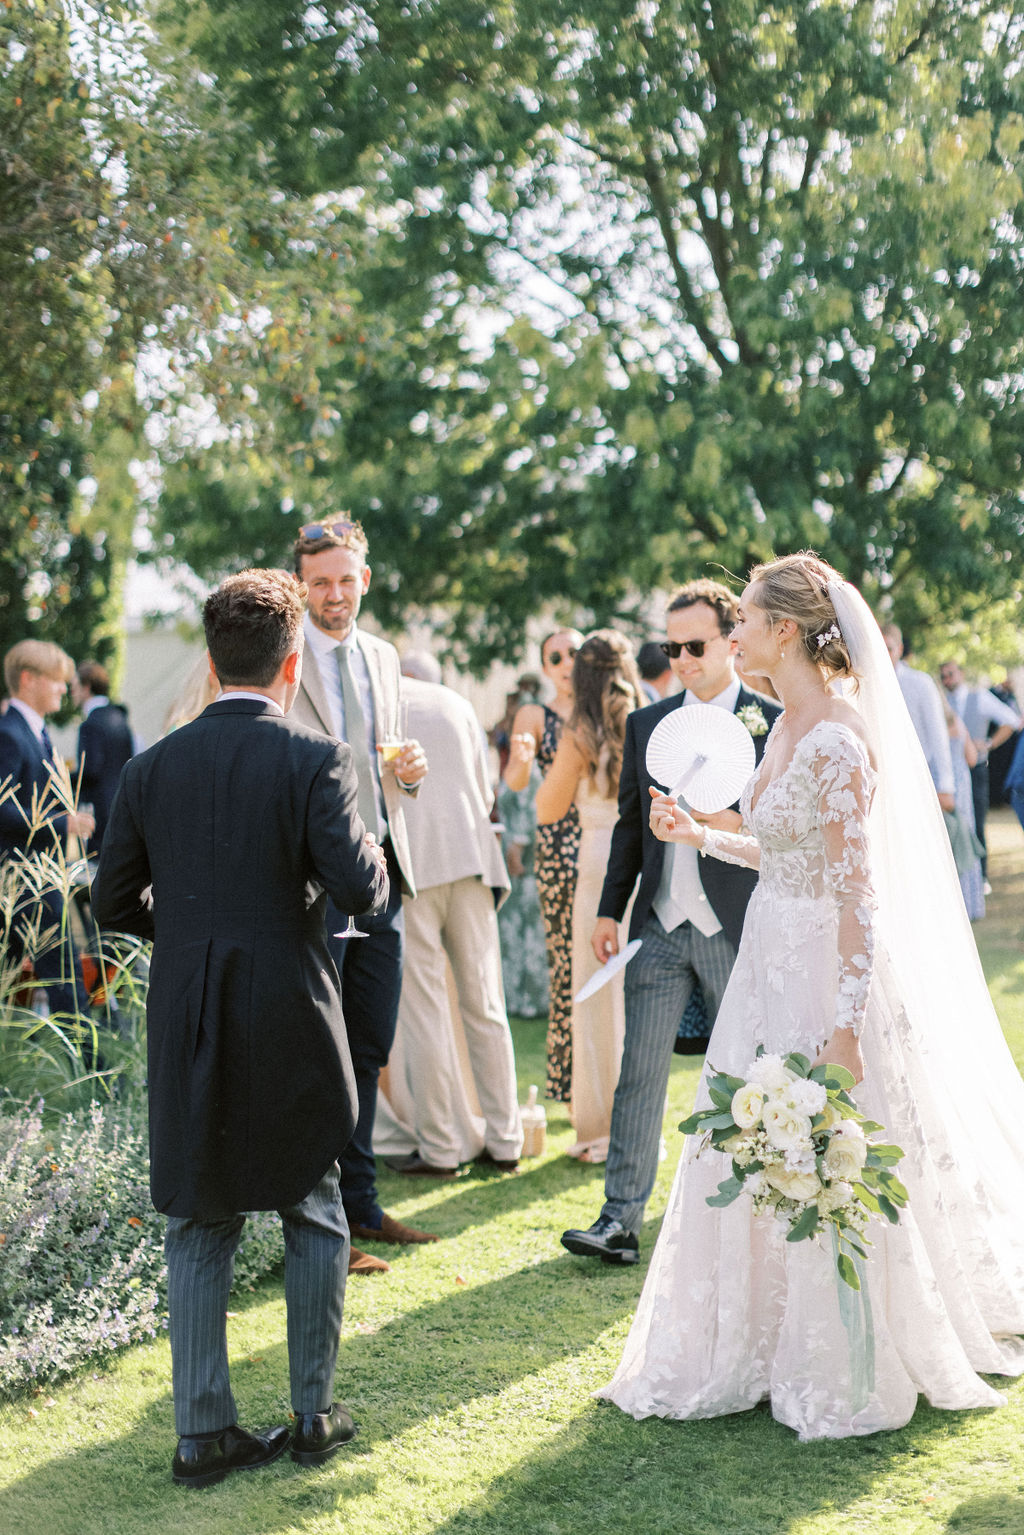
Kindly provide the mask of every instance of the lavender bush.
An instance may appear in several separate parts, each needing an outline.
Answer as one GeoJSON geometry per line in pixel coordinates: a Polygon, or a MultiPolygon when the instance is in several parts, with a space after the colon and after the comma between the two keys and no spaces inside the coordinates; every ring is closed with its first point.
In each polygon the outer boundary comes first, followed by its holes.
{"type": "MultiPolygon", "coordinates": [[[[0,1117],[0,1392],[7,1394],[55,1377],[123,1345],[148,1337],[166,1325],[165,1271],[162,1247],[163,1220],[151,1207],[148,1188],[148,1156],[144,1124],[133,1121],[131,1108],[109,1103],[47,1125],[40,1104],[15,1108],[0,1117]]],[[[278,1219],[265,1211],[247,1220],[236,1261],[235,1289],[249,1289],[283,1258],[283,1246],[278,1219]]]]}

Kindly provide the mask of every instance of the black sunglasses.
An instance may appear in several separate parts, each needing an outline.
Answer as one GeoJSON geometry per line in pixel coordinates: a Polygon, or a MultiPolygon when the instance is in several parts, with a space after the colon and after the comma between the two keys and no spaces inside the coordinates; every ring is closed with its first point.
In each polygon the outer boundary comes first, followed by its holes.
{"type": "MultiPolygon", "coordinates": [[[[554,666],[561,665],[563,658],[563,653],[558,650],[550,650],[547,655],[546,664],[554,666]]],[[[577,648],[571,647],[564,653],[568,659],[574,659],[578,653],[577,648]]]]}
{"type": "Polygon", "coordinates": [[[300,538],[319,539],[330,535],[343,536],[355,529],[355,523],[349,520],[343,520],[329,524],[311,524],[300,527],[299,532],[300,538]]]}
{"type": "Polygon", "coordinates": [[[684,649],[693,658],[701,658],[704,654],[706,646],[713,641],[709,640],[695,640],[686,642],[678,642],[672,641],[660,642],[659,647],[663,654],[670,659],[677,659],[684,649]]]}

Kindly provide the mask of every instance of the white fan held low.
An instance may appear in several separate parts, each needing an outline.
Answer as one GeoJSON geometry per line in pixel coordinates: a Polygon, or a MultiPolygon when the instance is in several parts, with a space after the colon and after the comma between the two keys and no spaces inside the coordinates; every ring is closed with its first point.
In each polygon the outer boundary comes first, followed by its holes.
{"type": "Polygon", "coordinates": [[[733,804],[754,771],[756,758],[753,738],[741,721],[728,710],[708,704],[693,704],[676,708],[662,719],[652,732],[646,751],[646,767],[657,784],[671,785],[669,794],[674,800],[685,794],[686,803],[701,814],[713,814],[733,804]]]}

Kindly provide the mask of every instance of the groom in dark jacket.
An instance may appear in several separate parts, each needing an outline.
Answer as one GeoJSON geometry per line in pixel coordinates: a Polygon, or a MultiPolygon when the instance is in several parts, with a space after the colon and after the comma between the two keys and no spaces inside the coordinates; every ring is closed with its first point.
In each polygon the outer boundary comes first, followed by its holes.
{"type": "Polygon", "coordinates": [[[326,894],[345,912],[378,911],[388,898],[382,851],[364,837],[350,748],[287,719],[301,676],[304,587],[285,571],[249,570],[227,580],[205,603],[204,623],[211,664],[223,692],[203,714],[127,764],[110,816],[91,900],[100,926],[154,938],[148,1007],[151,1186],[155,1207],[169,1216],[166,1244],[175,1415],[179,1441],[171,1475],[180,1485],[207,1486],[235,1470],[268,1464],[289,1446],[300,1464],[318,1464],[354,1435],[352,1419],[331,1400],[350,1244],[336,1165],[355,1122],[355,1091],[334,964],[327,945],[324,920],[326,894]],[[295,1426],[252,1435],[238,1427],[228,1373],[225,1315],[234,1255],[247,1210],[278,1209],[285,1227],[289,1365],[295,1426]]]}
{"type": "MultiPolygon", "coordinates": [[[[629,937],[642,939],[642,946],[625,971],[625,1044],[612,1113],[603,1212],[591,1228],[565,1231],[561,1241],[570,1252],[615,1263],[635,1263],[639,1256],[638,1232],[657,1171],[661,1128],[669,1070],[679,1023],[696,983],[700,981],[712,1020],[716,1015],[731,971],[747,905],[757,879],[754,872],[660,842],[649,829],[650,788],[666,791],[671,785],[655,785],[646,767],[647,744],[655,727],[672,712],[691,703],[708,704],[733,711],[752,733],[757,762],[763,753],[767,732],[780,709],[743,686],[735,673],[731,632],[736,620],[738,598],[717,582],[699,579],[678,590],[668,607],[665,651],[684,692],[631,713],[627,721],[619,793],[619,809],[592,944],[602,964],[618,950],[618,925],[636,888],[629,937]]],[[[738,830],[741,818],[736,808],[699,819],[726,830],[738,830]]]]}

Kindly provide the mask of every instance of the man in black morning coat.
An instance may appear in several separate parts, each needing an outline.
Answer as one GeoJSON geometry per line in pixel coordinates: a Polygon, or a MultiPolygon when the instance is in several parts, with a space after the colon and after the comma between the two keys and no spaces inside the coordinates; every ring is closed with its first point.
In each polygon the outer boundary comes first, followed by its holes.
{"type": "Polygon", "coordinates": [[[148,1009],[151,1182],[154,1205],[169,1216],[166,1241],[174,1401],[179,1443],[171,1474],[178,1483],[199,1487],[277,1458],[290,1441],[287,1427],[256,1436],[238,1428],[228,1375],[225,1315],[235,1249],[248,1209],[278,1209],[285,1229],[289,1361],[295,1428],[291,1455],[305,1465],[324,1459],[355,1433],[350,1416],[331,1399],[350,1243],[336,1166],[354,1124],[355,1093],[335,967],[327,947],[324,920],[326,894],[345,912],[379,911],[388,898],[388,882],[380,849],[365,839],[349,747],[288,720],[301,672],[303,587],[284,571],[247,571],[224,582],[205,604],[204,623],[211,662],[224,692],[200,717],[128,762],[112,809],[92,894],[94,914],[102,927],[154,938],[148,1009]]]}

